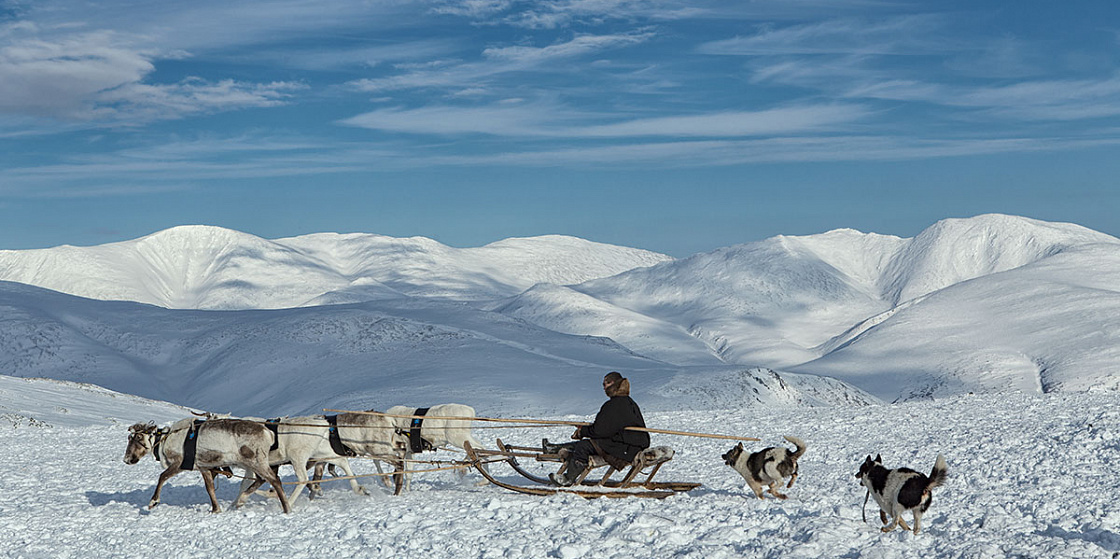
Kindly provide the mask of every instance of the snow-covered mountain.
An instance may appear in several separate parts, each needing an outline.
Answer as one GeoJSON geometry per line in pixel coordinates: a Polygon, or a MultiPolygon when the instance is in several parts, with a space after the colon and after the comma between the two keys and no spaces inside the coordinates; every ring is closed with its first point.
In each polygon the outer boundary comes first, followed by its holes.
{"type": "Polygon", "coordinates": [[[89,300],[14,283],[0,282],[0,372],[15,376],[51,378],[99,385],[113,390],[212,411],[262,416],[319,412],[324,408],[385,409],[397,403],[420,406],[453,401],[467,402],[487,414],[578,413],[597,408],[602,399],[599,379],[609,370],[626,371],[646,409],[711,409],[724,406],[727,392],[751,395],[742,405],[776,404],[813,406],[846,403],[875,404],[876,398],[841,382],[808,375],[777,373],[740,366],[678,367],[639,355],[606,338],[563,334],[465,304],[410,298],[354,304],[274,310],[226,311],[171,310],[134,303],[89,300]]]}
{"type": "MultiPolygon", "coordinates": [[[[68,379],[196,406],[233,405],[259,410],[272,406],[303,410],[344,401],[369,407],[401,403],[489,391],[500,409],[581,410],[597,401],[597,376],[612,368],[644,376],[635,389],[656,404],[710,406],[740,392],[739,374],[821,375],[842,380],[887,401],[974,392],[1120,389],[1120,240],[1079,226],[1001,215],[939,221],[911,240],[847,229],[801,237],[781,236],[680,259],[566,237],[511,239],[478,248],[454,249],[428,239],[322,234],[270,241],[215,227],[180,227],[133,241],[93,247],[0,252],[0,277],[101,299],[135,300],[168,308],[67,298],[14,284],[1,285],[0,374],[68,379]],[[682,377],[702,388],[672,391],[682,377]],[[180,308],[243,309],[223,312],[172,310],[180,308]],[[587,384],[588,394],[572,395],[587,384]]],[[[824,384],[796,395],[763,393],[762,402],[844,401],[852,390],[845,384],[829,397],[806,396],[824,384]]]]}
{"type": "Polygon", "coordinates": [[[395,238],[378,235],[326,233],[272,240],[217,227],[183,225],[135,240],[90,247],[63,246],[47,249],[0,252],[0,280],[18,282],[93,299],[135,301],[176,309],[267,309],[361,301],[405,296],[470,300],[512,296],[540,282],[563,284],[577,283],[672,259],[666,255],[561,236],[508,239],[477,248],[456,249],[426,238],[395,238]]]}
{"type": "MultiPolygon", "coordinates": [[[[888,400],[975,391],[1084,389],[1095,386],[1120,388],[1120,329],[1116,312],[1120,299],[1120,240],[1076,225],[1049,223],[1013,216],[989,215],[941,221],[911,240],[845,230],[805,237],[780,237],[719,250],[571,286],[567,301],[546,307],[506,304],[518,316],[549,328],[607,336],[628,347],[681,345],[681,330],[705,344],[724,361],[836,377],[888,400]],[[636,314],[659,327],[639,329],[622,320],[636,314]],[[595,301],[594,311],[575,324],[576,308],[592,308],[583,301],[595,301]],[[608,319],[610,306],[622,309],[608,319]]],[[[681,363],[697,362],[695,352],[683,351],[678,361],[669,352],[653,353],[660,359],[681,363]]]]}

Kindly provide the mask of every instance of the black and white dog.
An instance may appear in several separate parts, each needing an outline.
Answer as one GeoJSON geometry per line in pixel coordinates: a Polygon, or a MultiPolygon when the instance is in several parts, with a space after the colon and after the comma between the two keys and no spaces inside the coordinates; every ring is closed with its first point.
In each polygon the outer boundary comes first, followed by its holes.
{"type": "Polygon", "coordinates": [[[796,451],[780,447],[771,447],[746,455],[742,442],[722,456],[726,464],[732,467],[742,476],[758,498],[764,499],[764,486],[768,486],[769,492],[780,500],[788,497],[778,491],[777,486],[787,477],[791,478],[786,488],[792,487],[798,475],[797,461],[804,453],[806,449],[805,443],[796,437],[787,436],[783,437],[796,446],[796,451]]]}
{"type": "Polygon", "coordinates": [[[908,468],[888,469],[882,466],[882,456],[878,455],[873,459],[868,455],[856,476],[875,499],[880,507],[880,517],[883,524],[890,524],[880,528],[884,532],[889,532],[899,525],[905,530],[911,529],[902,517],[902,513],[907,510],[912,511],[914,520],[913,533],[917,534],[920,530],[922,514],[929,509],[932,499],[931,490],[943,484],[947,477],[947,465],[943,456],[939,455],[929,476],[908,468]]]}

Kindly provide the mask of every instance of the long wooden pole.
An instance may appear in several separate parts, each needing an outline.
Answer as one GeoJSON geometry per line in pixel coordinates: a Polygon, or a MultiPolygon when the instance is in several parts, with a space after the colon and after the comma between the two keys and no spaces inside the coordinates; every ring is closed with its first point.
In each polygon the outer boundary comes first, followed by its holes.
{"type": "MultiPolygon", "coordinates": [[[[512,419],[479,417],[439,417],[439,419],[446,420],[474,421],[487,422],[514,423],[550,425],[587,426],[589,422],[529,419],[523,418],[512,419]]],[[[726,440],[751,441],[761,441],[757,438],[670,430],[631,426],[624,429],[635,431],[652,433],[726,440]]],[[[394,418],[419,419],[428,418],[432,416],[403,415],[395,415],[372,411],[359,411],[324,409],[325,412],[368,414],[394,418]]]]}

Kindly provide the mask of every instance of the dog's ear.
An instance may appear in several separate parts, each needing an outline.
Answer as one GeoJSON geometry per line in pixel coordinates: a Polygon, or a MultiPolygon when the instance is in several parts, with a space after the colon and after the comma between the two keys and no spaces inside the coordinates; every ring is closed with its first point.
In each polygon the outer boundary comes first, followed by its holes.
{"type": "Polygon", "coordinates": [[[882,459],[880,454],[877,454],[874,460],[874,462],[882,464],[882,459]]]}
{"type": "Polygon", "coordinates": [[[744,447],[741,441],[737,444],[737,448],[740,450],[742,450],[744,447]]]}

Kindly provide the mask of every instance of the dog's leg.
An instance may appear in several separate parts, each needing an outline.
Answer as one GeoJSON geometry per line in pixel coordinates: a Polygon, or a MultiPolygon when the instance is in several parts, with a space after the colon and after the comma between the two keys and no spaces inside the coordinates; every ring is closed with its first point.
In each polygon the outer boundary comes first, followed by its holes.
{"type": "Polygon", "coordinates": [[[903,529],[907,531],[912,531],[911,527],[908,524],[903,518],[901,513],[900,513],[897,518],[898,523],[902,528],[903,529]]]}
{"type": "Polygon", "coordinates": [[[894,530],[898,524],[898,522],[902,518],[899,516],[894,516],[891,523],[886,526],[882,527],[881,530],[882,532],[886,533],[894,530]]]}
{"type": "Polygon", "coordinates": [[[772,482],[769,487],[769,492],[776,497],[780,499],[784,500],[788,498],[787,496],[779,492],[777,488],[779,484],[778,482],[772,482]]]}
{"type": "Polygon", "coordinates": [[[921,529],[921,522],[922,512],[918,509],[914,509],[913,514],[914,512],[914,521],[913,532],[915,535],[919,533],[921,529]]]}
{"type": "Polygon", "coordinates": [[[765,499],[763,492],[763,487],[759,483],[752,480],[747,480],[748,485],[755,494],[757,498],[761,499],[765,499]]]}
{"type": "Polygon", "coordinates": [[[880,515],[881,523],[885,525],[886,524],[888,523],[888,517],[887,512],[881,509],[880,511],[880,515]]]}
{"type": "Polygon", "coordinates": [[[798,476],[798,473],[794,472],[791,476],[790,480],[786,486],[786,488],[791,488],[796,480],[798,476]]]}

